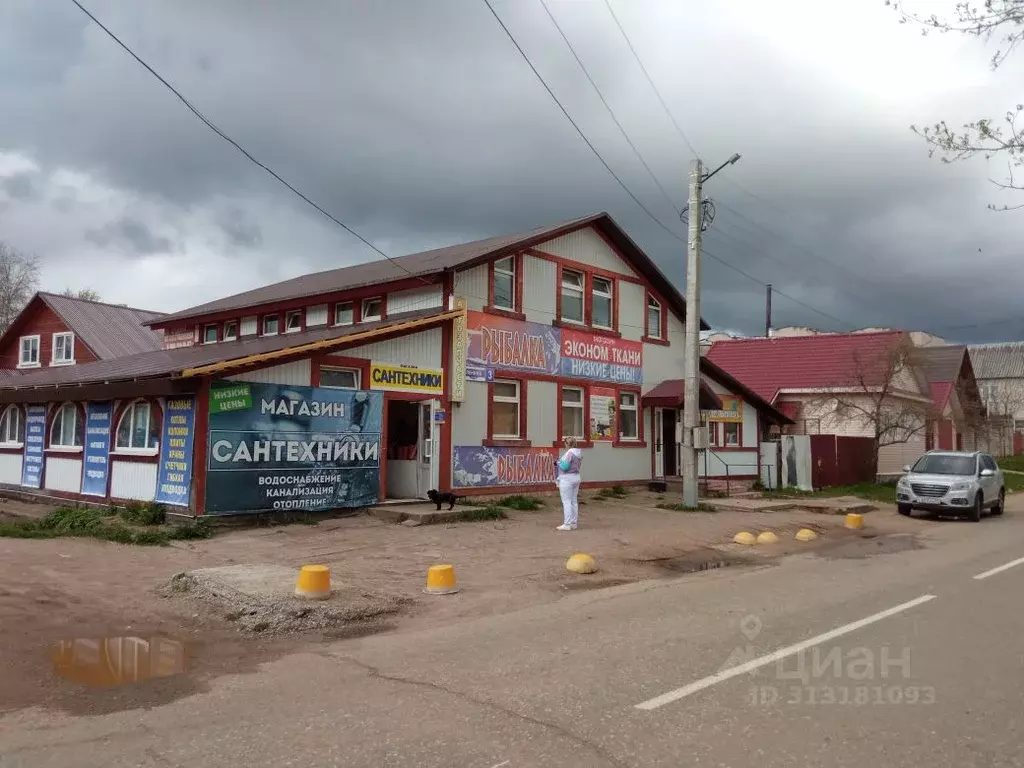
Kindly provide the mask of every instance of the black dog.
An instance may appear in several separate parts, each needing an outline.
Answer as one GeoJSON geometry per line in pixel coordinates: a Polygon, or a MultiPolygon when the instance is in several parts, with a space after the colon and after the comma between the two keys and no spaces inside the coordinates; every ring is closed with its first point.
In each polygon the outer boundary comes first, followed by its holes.
{"type": "Polygon", "coordinates": [[[438,511],[440,511],[442,503],[449,503],[448,509],[452,510],[459,497],[452,493],[442,492],[432,489],[427,492],[427,495],[431,502],[435,503],[438,511]]]}

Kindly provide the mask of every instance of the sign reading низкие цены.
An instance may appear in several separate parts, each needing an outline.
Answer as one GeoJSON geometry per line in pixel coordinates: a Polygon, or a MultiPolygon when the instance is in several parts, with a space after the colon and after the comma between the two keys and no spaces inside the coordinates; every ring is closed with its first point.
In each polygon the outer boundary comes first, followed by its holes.
{"type": "Polygon", "coordinates": [[[469,342],[467,365],[467,379],[481,381],[493,380],[495,371],[542,374],[621,384],[640,385],[643,381],[643,347],[642,343],[536,323],[498,317],[471,311],[468,318],[469,342]]]}

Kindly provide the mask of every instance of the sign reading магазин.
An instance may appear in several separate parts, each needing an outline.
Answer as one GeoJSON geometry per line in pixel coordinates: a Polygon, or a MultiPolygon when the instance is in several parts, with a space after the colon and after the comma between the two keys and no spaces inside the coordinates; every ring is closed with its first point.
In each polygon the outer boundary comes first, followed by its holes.
{"type": "Polygon", "coordinates": [[[379,392],[247,383],[250,406],[237,408],[237,396],[233,408],[210,413],[206,494],[206,510],[209,515],[293,509],[315,510],[372,505],[377,501],[379,487],[383,394],[379,392]]]}
{"type": "Polygon", "coordinates": [[[546,325],[492,316],[478,312],[469,312],[469,339],[467,380],[491,381],[496,371],[532,373],[622,384],[639,385],[643,382],[643,347],[641,343],[546,325]]]}

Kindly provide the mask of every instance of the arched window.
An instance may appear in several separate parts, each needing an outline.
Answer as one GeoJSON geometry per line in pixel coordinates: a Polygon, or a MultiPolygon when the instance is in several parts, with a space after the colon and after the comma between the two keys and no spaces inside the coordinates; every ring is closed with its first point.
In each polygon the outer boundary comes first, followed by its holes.
{"type": "Polygon", "coordinates": [[[64,403],[57,411],[52,421],[50,447],[81,447],[83,442],[83,421],[80,407],[74,403],[64,403]]]}
{"type": "Polygon", "coordinates": [[[11,405],[5,410],[0,418],[0,443],[7,444],[22,444],[24,441],[24,421],[21,409],[18,405],[11,405]]]}
{"type": "Polygon", "coordinates": [[[119,422],[116,435],[116,449],[133,450],[154,450],[158,447],[160,436],[160,422],[158,410],[148,402],[143,400],[136,400],[123,413],[119,422]]]}

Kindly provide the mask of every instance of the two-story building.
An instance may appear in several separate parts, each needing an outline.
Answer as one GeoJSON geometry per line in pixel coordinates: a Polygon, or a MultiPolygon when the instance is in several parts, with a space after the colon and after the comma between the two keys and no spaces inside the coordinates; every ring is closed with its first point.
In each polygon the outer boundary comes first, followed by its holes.
{"type": "MultiPolygon", "coordinates": [[[[540,229],[299,277],[144,321],[146,327],[162,336],[161,349],[31,372],[0,380],[0,400],[29,425],[0,442],[0,482],[65,496],[152,500],[213,514],[361,506],[385,499],[422,498],[431,487],[463,494],[537,491],[553,489],[553,461],[564,436],[579,438],[585,453],[585,486],[638,484],[678,475],[685,301],[669,279],[608,215],[603,213],[540,229]]],[[[717,457],[705,462],[704,474],[753,481],[760,475],[758,443],[773,424],[789,423],[783,414],[712,362],[703,361],[700,399],[717,457]]]]}

